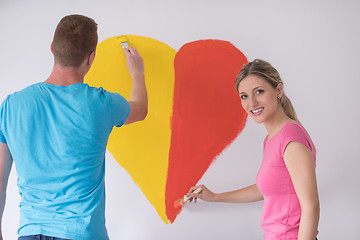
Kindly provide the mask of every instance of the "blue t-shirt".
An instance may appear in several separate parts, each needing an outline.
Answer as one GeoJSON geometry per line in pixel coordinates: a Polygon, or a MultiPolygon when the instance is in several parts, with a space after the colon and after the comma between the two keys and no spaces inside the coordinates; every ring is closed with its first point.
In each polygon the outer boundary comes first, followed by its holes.
{"type": "Polygon", "coordinates": [[[1,105],[0,114],[0,141],[7,144],[14,160],[18,177],[19,192],[21,196],[20,209],[20,226],[18,232],[19,236],[41,234],[69,239],[84,240],[94,239],[99,240],[108,239],[107,231],[105,225],[105,186],[104,182],[105,166],[105,154],[108,138],[114,126],[121,127],[130,113],[130,105],[122,96],[116,93],[111,93],[101,88],[90,87],[86,84],[79,83],[68,86],[59,86],[43,83],[37,83],[8,96],[1,105]]]}

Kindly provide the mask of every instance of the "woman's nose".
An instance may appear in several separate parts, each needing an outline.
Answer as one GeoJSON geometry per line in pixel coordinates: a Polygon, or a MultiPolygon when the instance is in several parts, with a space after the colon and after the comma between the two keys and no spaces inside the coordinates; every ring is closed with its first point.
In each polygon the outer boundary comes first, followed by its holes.
{"type": "Polygon", "coordinates": [[[250,99],[249,103],[251,108],[258,106],[258,102],[256,96],[252,95],[250,96],[249,97],[249,101],[250,99]]]}

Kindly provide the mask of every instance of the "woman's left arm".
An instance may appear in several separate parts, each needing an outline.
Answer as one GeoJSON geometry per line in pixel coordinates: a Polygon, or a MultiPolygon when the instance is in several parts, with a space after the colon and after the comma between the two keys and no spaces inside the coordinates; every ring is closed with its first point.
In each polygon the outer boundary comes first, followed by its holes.
{"type": "Polygon", "coordinates": [[[299,230],[298,240],[313,240],[316,238],[320,213],[320,208],[317,185],[315,170],[315,162],[311,150],[304,145],[298,142],[290,142],[287,146],[284,153],[284,160],[290,175],[301,206],[301,216],[299,230]]]}

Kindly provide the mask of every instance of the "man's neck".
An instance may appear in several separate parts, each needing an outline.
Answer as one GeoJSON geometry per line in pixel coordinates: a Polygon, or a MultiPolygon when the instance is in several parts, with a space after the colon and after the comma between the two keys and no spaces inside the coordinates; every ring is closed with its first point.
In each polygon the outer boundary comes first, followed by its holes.
{"type": "Polygon", "coordinates": [[[80,69],[76,68],[67,67],[63,67],[58,65],[54,65],[53,71],[49,77],[44,83],[52,84],[53,85],[68,86],[74,84],[83,82],[84,76],[84,75],[80,69]]]}

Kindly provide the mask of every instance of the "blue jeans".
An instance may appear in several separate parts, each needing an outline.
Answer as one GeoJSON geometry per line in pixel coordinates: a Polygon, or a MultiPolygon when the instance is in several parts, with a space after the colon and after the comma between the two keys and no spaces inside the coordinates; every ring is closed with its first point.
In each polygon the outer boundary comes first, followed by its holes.
{"type": "Polygon", "coordinates": [[[54,237],[46,236],[42,235],[33,235],[29,236],[23,236],[18,238],[18,240],[67,240],[65,239],[54,237]]]}

